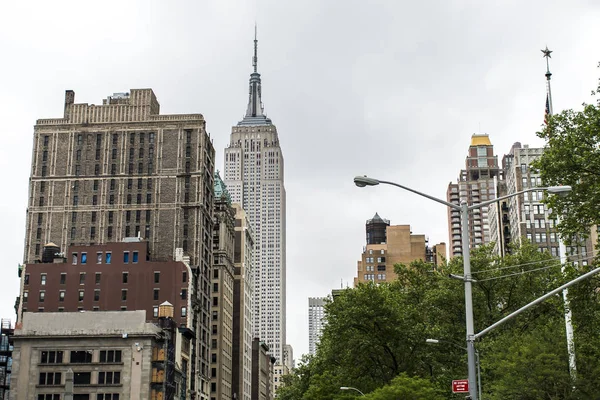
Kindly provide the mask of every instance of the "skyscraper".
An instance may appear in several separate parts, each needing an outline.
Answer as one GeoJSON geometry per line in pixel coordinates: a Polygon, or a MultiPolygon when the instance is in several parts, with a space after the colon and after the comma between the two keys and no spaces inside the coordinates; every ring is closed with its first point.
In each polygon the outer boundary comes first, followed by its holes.
{"type": "MultiPolygon", "coordinates": [[[[447,191],[447,201],[460,206],[461,201],[465,201],[470,205],[497,198],[496,187],[499,171],[497,156],[494,155],[493,146],[487,134],[473,134],[465,162],[465,169],[461,170],[457,183],[450,182],[447,191]]],[[[488,207],[482,207],[473,211],[469,217],[469,229],[470,247],[474,248],[490,242],[490,231],[488,215],[488,207]]],[[[448,224],[450,244],[450,257],[462,255],[461,230],[462,224],[458,210],[448,208],[448,224]]]]}
{"type": "Polygon", "coordinates": [[[255,35],[254,43],[253,70],[250,76],[248,106],[245,116],[232,130],[229,146],[225,150],[224,180],[227,186],[233,202],[241,204],[248,215],[254,235],[254,316],[254,335],[266,343],[270,352],[281,363],[283,359],[283,348],[286,342],[286,252],[286,196],[284,184],[284,161],[276,127],[264,112],[261,96],[261,78],[257,70],[257,40],[255,35]]]}
{"type": "Polygon", "coordinates": [[[310,297],[309,302],[308,316],[309,322],[309,354],[315,356],[317,344],[319,343],[323,328],[325,323],[324,312],[325,298],[321,297],[314,298],[310,297]]]}
{"type": "MultiPolygon", "coordinates": [[[[210,273],[212,266],[214,148],[205,128],[206,122],[201,114],[160,114],[160,106],[152,89],[134,89],[126,93],[114,93],[99,105],[75,103],[75,92],[66,90],[63,118],[37,119],[33,137],[33,152],[28,201],[24,258],[25,268],[19,307],[23,308],[34,285],[53,287],[56,291],[56,305],[59,311],[112,310],[122,300],[121,308],[129,306],[153,311],[166,293],[172,296],[171,303],[178,306],[177,315],[194,333],[191,354],[189,390],[192,398],[207,398],[209,380],[210,273]],[[62,264],[53,264],[55,257],[63,260],[62,264]],[[115,289],[122,291],[115,300],[115,289]],[[136,292],[140,294],[139,301],[133,297],[136,292]],[[136,286],[135,291],[122,285],[136,286]],[[49,254],[42,253],[43,248],[50,250],[49,254]],[[167,283],[167,275],[174,279],[167,283]],[[66,304],[59,307],[62,298],[66,304]]],[[[39,287],[34,291],[39,303],[45,300],[45,289],[39,287]]],[[[43,311],[39,306],[29,311],[43,311]]]]}

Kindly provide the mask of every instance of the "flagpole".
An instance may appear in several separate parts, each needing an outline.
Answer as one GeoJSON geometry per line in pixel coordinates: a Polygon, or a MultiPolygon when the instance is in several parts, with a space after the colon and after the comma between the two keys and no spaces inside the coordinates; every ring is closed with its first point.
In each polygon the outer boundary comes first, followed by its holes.
{"type": "MultiPolygon", "coordinates": [[[[576,374],[577,373],[574,340],[574,334],[572,322],[572,316],[568,294],[568,289],[564,289],[562,293],[563,295],[565,324],[569,365],[569,370],[573,385],[573,389],[575,388],[576,374]]],[[[547,112],[551,117],[553,114],[553,110],[551,90],[551,78],[552,74],[549,69],[549,58],[551,58],[552,51],[546,47],[542,52],[547,64],[547,70],[545,74],[547,82],[547,94],[548,108],[547,112]]],[[[559,251],[561,266],[561,272],[564,274],[567,258],[566,247],[564,241],[559,234],[559,251]]],[[[558,216],[557,223],[560,223],[560,216],[558,216]]]]}

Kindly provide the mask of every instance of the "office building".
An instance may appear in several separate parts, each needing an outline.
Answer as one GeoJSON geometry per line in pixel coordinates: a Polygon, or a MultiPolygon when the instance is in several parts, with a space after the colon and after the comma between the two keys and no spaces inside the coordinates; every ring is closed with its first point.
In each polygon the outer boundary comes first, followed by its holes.
{"type": "Polygon", "coordinates": [[[214,195],[215,195],[214,208],[213,253],[212,282],[211,321],[212,326],[211,335],[211,400],[232,400],[232,378],[234,295],[234,256],[235,222],[236,211],[231,205],[231,200],[226,187],[220,177],[218,172],[215,172],[214,195]]]}
{"type": "Polygon", "coordinates": [[[354,284],[372,281],[376,283],[395,280],[397,276],[394,270],[394,265],[400,263],[407,265],[414,261],[422,260],[436,266],[444,262],[446,251],[446,243],[440,243],[430,247],[426,236],[422,234],[413,234],[409,225],[390,225],[390,221],[382,218],[376,213],[374,217],[366,221],[366,239],[367,243],[362,252],[361,257],[357,264],[357,276],[354,280],[354,284]]]}
{"type": "Polygon", "coordinates": [[[232,377],[233,395],[240,400],[251,400],[252,370],[252,318],[253,278],[252,257],[254,245],[252,229],[246,212],[237,204],[232,204],[236,212],[235,221],[234,281],[233,342],[233,354],[232,377]]]}
{"type": "Polygon", "coordinates": [[[254,251],[253,255],[254,277],[254,329],[254,336],[266,343],[271,353],[281,363],[283,359],[283,349],[286,342],[286,309],[286,194],[284,184],[284,160],[276,127],[264,112],[261,96],[261,77],[257,70],[257,41],[255,37],[254,45],[253,72],[250,76],[248,108],[244,117],[232,130],[229,145],[225,150],[225,164],[224,179],[233,202],[240,204],[247,213],[254,235],[254,251]]]}
{"type": "MultiPolygon", "coordinates": [[[[551,212],[543,202],[545,195],[545,191],[541,189],[531,191],[511,197],[496,204],[491,205],[490,212],[491,240],[494,244],[494,251],[500,255],[510,254],[513,246],[520,246],[524,240],[528,240],[542,251],[547,251],[556,257],[560,256],[558,233],[555,226],[556,220],[551,217],[551,212]]],[[[531,148],[527,145],[516,142],[502,160],[502,180],[498,182],[498,191],[500,195],[512,194],[524,190],[539,188],[543,188],[544,184],[538,171],[531,167],[531,163],[543,154],[544,148],[531,148]]],[[[592,240],[581,238],[573,238],[574,240],[567,244],[567,254],[570,260],[585,265],[591,262],[593,255],[593,248],[592,240]]]]}
{"type": "Polygon", "coordinates": [[[324,312],[325,298],[321,297],[317,298],[309,298],[308,320],[309,320],[309,355],[315,355],[317,346],[319,342],[323,328],[326,322],[324,312]]]}
{"type": "Polygon", "coordinates": [[[144,311],[80,313],[24,313],[23,318],[15,330],[14,343],[14,361],[10,400],[41,399],[113,400],[126,399],[159,399],[172,400],[186,398],[184,373],[182,361],[189,360],[190,340],[192,336],[186,328],[177,328],[177,324],[169,316],[169,306],[161,306],[161,317],[157,323],[147,323],[144,311]]]}
{"type": "Polygon", "coordinates": [[[257,338],[254,338],[252,345],[252,383],[251,400],[270,400],[274,399],[273,380],[273,367],[276,361],[274,357],[270,355],[268,346],[257,338]]]}
{"type": "Polygon", "coordinates": [[[104,100],[101,105],[76,104],[74,91],[66,91],[63,118],[39,119],[35,125],[24,256],[26,270],[36,275],[28,285],[40,285],[43,273],[47,274],[47,285],[61,285],[61,275],[55,277],[54,259],[63,260],[60,266],[67,286],[79,281],[81,271],[86,273],[83,292],[73,287],[42,295],[39,288],[26,300],[39,303],[43,295],[44,306],[25,306],[24,292],[19,306],[31,312],[49,311],[51,302],[61,302],[60,291],[64,290],[64,309],[80,308],[84,311],[111,311],[119,303],[128,310],[145,310],[149,319],[154,318],[155,308],[166,292],[171,292],[170,303],[176,306],[175,319],[185,318],[195,337],[192,343],[189,388],[191,399],[209,399],[210,365],[210,277],[212,262],[214,148],[206,130],[206,122],[201,114],[160,114],[160,107],[152,89],[134,89],[126,93],[117,93],[104,100]],[[154,282],[153,272],[141,271],[135,264],[147,263],[179,263],[171,273],[158,268],[161,278],[172,275],[173,282],[154,282]],[[143,275],[143,286],[136,281],[136,291],[143,298],[133,299],[131,288],[123,288],[122,274],[126,272],[143,275]],[[106,253],[111,253],[111,263],[120,262],[119,270],[107,268],[106,253]],[[127,293],[127,300],[112,292],[117,288],[127,293]],[[87,275],[89,265],[94,265],[93,277],[87,275]],[[100,280],[100,288],[94,286],[97,272],[100,280]],[[185,280],[183,276],[185,263],[189,266],[185,280]],[[138,252],[138,262],[133,261],[134,251],[138,252]],[[86,268],[82,266],[84,252],[86,268]],[[181,291],[187,284],[187,293],[181,291]]]}
{"type": "Polygon", "coordinates": [[[13,361],[12,357],[13,353],[13,342],[14,330],[9,319],[2,318],[0,322],[0,400],[9,400],[9,392],[11,381],[12,367],[13,361]]]}
{"type": "MultiPolygon", "coordinates": [[[[458,206],[464,201],[471,206],[497,197],[495,179],[498,179],[499,169],[497,157],[494,153],[493,146],[487,134],[473,134],[465,163],[465,169],[461,170],[457,183],[449,183],[447,191],[447,201],[458,206]]],[[[469,229],[470,247],[474,248],[491,242],[488,212],[489,207],[485,206],[473,210],[469,215],[469,229]]],[[[462,223],[459,210],[448,208],[448,222],[450,250],[450,257],[462,255],[461,227],[462,223]]]]}

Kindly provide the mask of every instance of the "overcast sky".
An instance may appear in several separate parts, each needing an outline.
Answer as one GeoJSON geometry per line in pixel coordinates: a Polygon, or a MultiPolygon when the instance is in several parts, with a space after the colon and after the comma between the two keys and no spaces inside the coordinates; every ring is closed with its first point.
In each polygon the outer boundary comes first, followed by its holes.
{"type": "Polygon", "coordinates": [[[333,289],[352,282],[365,238],[364,223],[376,212],[394,224],[410,224],[414,233],[428,234],[431,243],[448,242],[445,207],[392,187],[356,188],[351,179],[360,174],[391,180],[443,198],[449,182],[457,180],[473,133],[488,133],[500,160],[515,141],[536,146],[544,144],[534,135],[543,121],[545,97],[545,63],[540,50],[547,45],[552,52],[554,111],[581,107],[600,77],[596,66],[600,58],[600,3],[594,0],[412,1],[301,0],[111,1],[9,1],[0,6],[0,111],[1,131],[0,161],[2,182],[0,239],[5,249],[0,282],[0,316],[14,318],[13,304],[18,292],[17,265],[22,262],[28,181],[35,119],[62,117],[65,89],[75,90],[77,103],[99,103],[110,94],[136,88],[153,88],[164,113],[203,113],[217,153],[217,168],[223,170],[223,154],[231,129],[245,113],[253,42],[254,21],[258,22],[259,60],[265,110],[278,129],[286,166],[287,210],[287,336],[297,358],[308,351],[308,297],[327,295],[333,289]]]}

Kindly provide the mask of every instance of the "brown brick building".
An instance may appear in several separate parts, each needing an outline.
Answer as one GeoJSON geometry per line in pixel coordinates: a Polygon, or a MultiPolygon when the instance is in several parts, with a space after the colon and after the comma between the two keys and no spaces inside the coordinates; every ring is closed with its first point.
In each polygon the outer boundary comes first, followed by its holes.
{"type": "Polygon", "coordinates": [[[446,254],[446,243],[440,243],[430,247],[426,236],[421,234],[413,234],[409,225],[402,225],[390,226],[390,221],[382,218],[376,213],[374,217],[366,221],[366,231],[367,243],[357,264],[357,276],[354,280],[354,284],[370,281],[377,282],[393,281],[396,277],[394,270],[394,265],[400,263],[407,265],[416,260],[422,260],[437,265],[442,263],[446,254]]]}
{"type": "Polygon", "coordinates": [[[190,398],[208,398],[210,377],[210,282],[212,260],[214,148],[205,128],[206,122],[201,114],[161,115],[159,103],[151,89],[133,89],[127,93],[117,93],[104,100],[101,105],[75,104],[74,91],[66,91],[63,118],[37,120],[34,130],[32,166],[30,181],[24,257],[25,271],[22,277],[22,292],[20,308],[35,312],[44,311],[145,310],[148,319],[155,318],[157,306],[166,300],[175,306],[174,319],[185,324],[193,333],[189,384],[190,398]],[[67,262],[53,264],[56,253],[67,262]],[[44,246],[50,243],[55,244],[44,257],[44,246]],[[111,266],[107,265],[106,253],[111,253],[111,266]]]}

